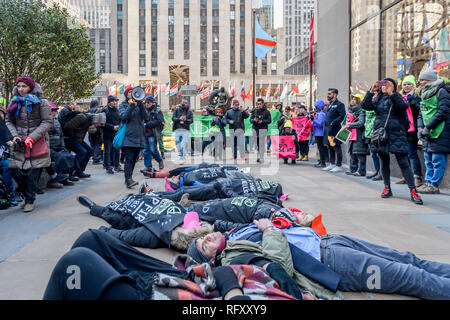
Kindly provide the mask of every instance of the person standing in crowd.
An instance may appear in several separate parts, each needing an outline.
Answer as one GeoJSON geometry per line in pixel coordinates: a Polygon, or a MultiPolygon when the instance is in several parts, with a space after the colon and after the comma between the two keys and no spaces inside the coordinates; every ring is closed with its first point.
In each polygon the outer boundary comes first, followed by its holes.
{"type": "Polygon", "coordinates": [[[116,172],[124,172],[120,165],[120,150],[115,149],[113,146],[113,141],[116,134],[120,125],[120,117],[118,109],[118,103],[119,99],[114,96],[109,96],[107,105],[103,111],[106,116],[106,122],[103,131],[104,155],[103,160],[103,164],[105,168],[107,173],[114,174],[113,167],[116,172]]]}
{"type": "Polygon", "coordinates": [[[337,172],[342,172],[342,153],[341,142],[335,139],[336,134],[341,130],[341,124],[344,119],[346,114],[346,110],[344,104],[337,99],[338,95],[338,90],[334,88],[330,88],[327,95],[327,99],[329,102],[327,109],[326,116],[323,123],[324,129],[324,139],[330,153],[330,165],[323,169],[324,171],[337,172]]]}
{"type": "MultiPolygon", "coordinates": [[[[415,94],[416,81],[414,75],[409,75],[403,80],[402,85],[402,89],[400,93],[407,102],[408,102],[409,106],[407,110],[407,113],[410,124],[407,135],[409,151],[408,155],[414,174],[416,187],[419,188],[423,184],[423,180],[422,167],[418,154],[417,150],[418,146],[418,136],[417,132],[418,130],[417,123],[420,111],[420,104],[421,98],[415,94]]],[[[397,184],[406,184],[405,178],[403,178],[395,183],[397,184]]]]}
{"type": "Polygon", "coordinates": [[[345,128],[353,132],[352,137],[350,138],[348,151],[350,155],[350,170],[345,173],[347,174],[361,177],[366,176],[366,159],[369,152],[369,148],[368,141],[365,136],[365,120],[366,116],[365,111],[361,108],[361,104],[363,97],[362,95],[352,95],[350,103],[350,107],[346,119],[345,128]]]}
{"type": "MultiPolygon", "coordinates": [[[[370,179],[374,181],[379,181],[383,180],[381,173],[381,165],[379,157],[377,153],[376,145],[370,143],[371,135],[373,131],[374,124],[376,116],[375,110],[365,110],[366,117],[365,124],[365,137],[369,143],[369,147],[374,166],[375,172],[371,175],[366,176],[366,179],[370,179]]],[[[376,92],[373,99],[376,97],[376,92]]]]}
{"type": "Polygon", "coordinates": [[[65,147],[76,154],[75,167],[70,174],[71,176],[75,176],[82,179],[91,177],[90,174],[85,173],[86,168],[93,153],[93,149],[84,141],[86,134],[90,129],[93,134],[98,127],[102,127],[106,122],[106,116],[102,113],[95,114],[85,113],[77,113],[73,118],[63,125],[63,130],[65,137],[65,147]]]}
{"type": "Polygon", "coordinates": [[[14,147],[11,155],[10,166],[13,171],[13,177],[24,194],[25,201],[20,206],[24,208],[24,212],[30,212],[34,210],[34,204],[36,191],[38,187],[38,180],[39,169],[49,167],[51,162],[50,157],[48,131],[52,124],[52,119],[49,102],[45,99],[41,87],[31,77],[21,76],[16,79],[16,86],[13,91],[13,98],[7,110],[6,124],[13,137],[14,147]]]}
{"type": "Polygon", "coordinates": [[[297,118],[304,118],[304,126],[301,132],[300,136],[298,136],[299,154],[297,160],[302,161],[309,161],[309,145],[311,137],[311,130],[313,126],[312,117],[308,113],[306,107],[302,105],[298,109],[298,113],[297,118]]]}
{"type": "Polygon", "coordinates": [[[68,104],[64,106],[60,112],[59,111],[57,120],[61,122],[64,117],[68,114],[73,112],[74,110],[75,112],[75,104],[73,102],[69,102],[68,104]]]}
{"type": "Polygon", "coordinates": [[[210,126],[210,138],[207,142],[205,139],[202,143],[202,155],[208,145],[213,144],[213,154],[215,160],[220,159],[218,160],[223,160],[223,140],[226,136],[225,127],[227,123],[224,117],[224,110],[221,106],[216,108],[216,113],[214,117],[210,126]]]}
{"type": "Polygon", "coordinates": [[[241,159],[245,160],[244,146],[245,132],[245,119],[249,118],[249,113],[243,109],[243,105],[241,107],[239,101],[235,99],[233,102],[232,109],[228,110],[224,118],[227,124],[229,124],[230,139],[231,143],[231,148],[233,151],[233,160],[237,159],[238,149],[241,159]]]}
{"type": "MultiPolygon", "coordinates": [[[[280,131],[280,136],[292,136],[295,146],[295,150],[296,158],[300,151],[298,137],[296,132],[293,128],[292,121],[290,120],[286,120],[283,127],[280,131]]],[[[283,158],[284,162],[284,164],[288,164],[288,158],[283,158]]],[[[296,159],[292,159],[291,164],[296,164],[296,159]]]]}
{"type": "MultiPolygon", "coordinates": [[[[93,165],[98,165],[101,163],[102,159],[102,151],[101,149],[103,141],[102,140],[102,131],[100,130],[96,130],[93,134],[89,133],[89,141],[92,148],[93,149],[92,162],[93,165]]],[[[92,100],[90,104],[90,108],[87,113],[94,114],[101,112],[98,100],[92,100]]]]}
{"type": "Polygon", "coordinates": [[[264,148],[267,135],[268,126],[271,122],[271,114],[267,109],[264,101],[262,98],[258,98],[256,105],[257,105],[256,110],[253,110],[250,120],[253,126],[253,139],[255,139],[257,144],[258,156],[257,162],[260,163],[264,161],[264,148]]]}
{"type": "Polygon", "coordinates": [[[140,151],[145,148],[144,123],[148,118],[148,114],[144,105],[141,101],[136,102],[132,97],[132,92],[133,88],[129,88],[124,92],[125,100],[120,104],[119,113],[121,122],[126,124],[125,136],[124,139],[122,149],[125,158],[124,163],[124,174],[126,187],[129,189],[139,184],[132,179],[135,166],[139,158],[140,151]]]}
{"type": "Polygon", "coordinates": [[[10,163],[10,156],[9,147],[13,146],[12,138],[13,138],[5,123],[6,114],[6,110],[3,105],[0,105],[0,169],[4,184],[6,188],[9,204],[11,206],[18,206],[18,203],[16,199],[15,189],[15,185],[12,174],[12,170],[9,165],[10,163]]]}
{"type": "Polygon", "coordinates": [[[422,206],[423,201],[417,193],[413,173],[408,161],[408,153],[407,132],[409,127],[409,123],[406,112],[408,105],[401,95],[397,92],[397,84],[395,80],[388,77],[382,81],[374,84],[370,91],[368,91],[361,105],[363,110],[374,110],[376,114],[373,130],[383,129],[384,127],[386,139],[380,138],[377,144],[372,138],[371,144],[376,144],[376,150],[380,157],[381,161],[381,169],[385,187],[381,195],[382,198],[388,198],[393,196],[390,181],[390,154],[394,154],[401,169],[403,176],[406,180],[410,190],[411,201],[422,206]],[[373,99],[376,92],[378,92],[377,96],[373,99]]]}
{"type": "Polygon", "coordinates": [[[175,110],[172,117],[173,123],[173,130],[175,133],[175,139],[176,145],[178,149],[179,154],[180,164],[183,164],[185,160],[185,157],[188,151],[187,148],[189,139],[190,131],[190,126],[193,122],[193,113],[190,109],[189,102],[185,99],[183,99],[180,106],[177,108],[175,110]]]}
{"type": "Polygon", "coordinates": [[[285,110],[284,111],[280,117],[277,122],[277,125],[280,132],[284,127],[285,122],[288,120],[292,121],[293,115],[292,110],[290,106],[286,106],[285,110]]]}
{"type": "MultiPolygon", "coordinates": [[[[277,103],[273,109],[274,113],[271,112],[272,121],[277,121],[277,128],[278,126],[278,121],[281,116],[282,116],[284,112],[283,105],[282,103],[277,103]]],[[[268,132],[267,145],[267,153],[270,154],[271,150],[271,146],[272,142],[271,138],[272,134],[271,132],[268,132]]]]}
{"type": "Polygon", "coordinates": [[[422,100],[420,106],[421,111],[418,120],[418,134],[423,143],[426,171],[425,184],[418,188],[418,192],[425,194],[436,194],[440,193],[439,187],[442,181],[446,171],[448,155],[450,151],[450,88],[442,79],[438,79],[436,70],[429,70],[422,74],[419,78],[422,100]]]}
{"type": "Polygon", "coordinates": [[[323,122],[326,116],[325,109],[325,103],[321,100],[315,102],[316,113],[313,120],[313,132],[319,153],[320,157],[318,163],[314,166],[317,168],[325,168],[326,164],[329,160],[328,149],[327,151],[324,145],[324,133],[323,122]]]}
{"type": "Polygon", "coordinates": [[[153,158],[158,162],[159,166],[159,170],[164,169],[164,163],[162,158],[158,150],[158,142],[160,138],[164,125],[164,117],[160,108],[156,106],[153,96],[146,97],[145,103],[146,109],[149,116],[147,121],[145,123],[145,146],[144,157],[145,171],[152,172],[152,160],[153,158]]]}

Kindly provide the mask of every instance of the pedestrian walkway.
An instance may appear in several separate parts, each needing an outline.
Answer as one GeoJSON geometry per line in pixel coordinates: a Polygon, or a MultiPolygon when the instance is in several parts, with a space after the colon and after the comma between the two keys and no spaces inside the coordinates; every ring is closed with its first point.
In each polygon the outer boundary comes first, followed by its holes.
{"type": "MultiPolygon", "coordinates": [[[[435,196],[427,195],[423,197],[425,205],[421,207],[410,202],[406,186],[393,186],[395,197],[386,200],[379,197],[382,187],[380,182],[373,182],[363,178],[349,177],[342,173],[334,174],[322,171],[313,167],[315,160],[305,163],[294,165],[280,165],[276,174],[271,176],[260,176],[261,167],[268,166],[269,161],[262,165],[251,163],[239,166],[249,167],[253,176],[268,180],[273,180],[282,184],[284,192],[291,195],[284,205],[296,207],[313,214],[323,213],[323,221],[329,233],[337,233],[357,237],[377,244],[391,247],[401,251],[412,251],[421,258],[450,263],[450,197],[448,193],[435,196]]],[[[123,174],[108,175],[98,166],[89,166],[87,172],[92,174],[91,178],[77,182],[74,187],[67,187],[61,190],[47,190],[46,194],[38,197],[35,210],[30,214],[24,214],[19,207],[0,212],[0,284],[0,299],[41,299],[52,270],[59,258],[70,249],[72,244],[79,235],[90,228],[94,229],[106,224],[103,220],[90,216],[87,209],[78,204],[76,197],[79,192],[86,194],[98,204],[105,205],[114,200],[120,199],[131,192],[125,188],[123,174]]],[[[345,293],[346,299],[410,299],[396,295],[357,293],[345,293]]],[[[170,263],[175,253],[167,249],[149,250],[144,248],[143,251],[170,263]]],[[[147,179],[151,186],[156,190],[164,190],[164,179],[147,179]]],[[[139,161],[133,177],[141,182],[145,179],[138,171],[143,168],[143,162],[139,161]]],[[[175,164],[167,158],[166,169],[174,168],[175,164]]],[[[138,192],[137,186],[132,192],[138,192]]]]}

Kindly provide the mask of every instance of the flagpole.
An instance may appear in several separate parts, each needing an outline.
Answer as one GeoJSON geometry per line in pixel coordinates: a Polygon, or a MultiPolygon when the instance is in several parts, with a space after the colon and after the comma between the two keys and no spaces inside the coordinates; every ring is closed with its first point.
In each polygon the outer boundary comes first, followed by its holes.
{"type": "MultiPolygon", "coordinates": [[[[310,38],[310,55],[311,55],[309,59],[310,68],[310,72],[309,76],[310,80],[310,92],[309,90],[310,98],[310,107],[309,111],[312,111],[313,102],[312,87],[312,81],[313,65],[312,61],[313,57],[313,49],[312,47],[314,38],[312,42],[310,38]]],[[[314,12],[312,11],[311,11],[311,18],[312,20],[314,16],[314,12]]],[[[311,34],[310,37],[311,39],[311,34]]]]}
{"type": "MultiPolygon", "coordinates": [[[[255,9],[252,9],[252,76],[253,88],[257,87],[256,86],[256,64],[255,47],[256,37],[255,33],[256,13],[255,9]]],[[[253,108],[254,110],[256,106],[256,100],[254,96],[252,100],[253,108]]]]}

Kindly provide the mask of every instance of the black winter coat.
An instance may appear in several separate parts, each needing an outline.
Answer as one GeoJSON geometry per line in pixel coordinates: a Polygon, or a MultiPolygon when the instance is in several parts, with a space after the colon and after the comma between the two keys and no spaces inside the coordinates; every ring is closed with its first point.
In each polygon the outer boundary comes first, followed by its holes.
{"type": "Polygon", "coordinates": [[[365,137],[365,112],[360,105],[357,105],[352,108],[350,108],[349,113],[354,113],[355,117],[355,121],[349,124],[349,129],[356,129],[357,133],[357,141],[349,141],[349,147],[348,152],[351,154],[369,155],[369,145],[367,140],[365,137]]]}
{"type": "Polygon", "coordinates": [[[175,131],[178,129],[190,130],[190,126],[193,122],[193,113],[190,109],[186,110],[183,110],[180,105],[173,113],[172,119],[173,121],[173,131],[175,131]],[[186,115],[186,119],[187,120],[182,123],[181,122],[180,117],[184,115],[185,117],[186,115]]]}
{"type": "Polygon", "coordinates": [[[108,106],[103,111],[106,115],[106,121],[105,125],[103,129],[103,139],[107,141],[112,141],[114,138],[117,131],[114,130],[114,127],[120,125],[120,117],[119,113],[118,108],[112,108],[108,106]]]}
{"type": "Polygon", "coordinates": [[[251,116],[250,119],[251,124],[252,123],[253,127],[256,131],[265,129],[266,130],[267,130],[272,121],[270,110],[269,112],[265,106],[261,109],[257,108],[253,111],[251,116]],[[260,120],[261,118],[262,122],[263,123],[256,123],[256,120],[260,120]]]}
{"type": "Polygon", "coordinates": [[[57,119],[53,119],[53,123],[48,132],[50,141],[50,148],[52,149],[59,150],[65,147],[64,142],[64,136],[60,123],[57,119]]]}
{"type": "MultiPolygon", "coordinates": [[[[324,132],[324,137],[326,137],[325,141],[328,143],[327,136],[335,137],[341,128],[341,124],[345,117],[346,113],[345,105],[341,102],[339,100],[335,100],[327,106],[326,114],[325,118],[323,122],[324,132]]],[[[340,142],[336,140],[337,144],[340,142]]]]}
{"type": "Polygon", "coordinates": [[[149,116],[148,121],[145,122],[145,136],[148,137],[155,136],[157,140],[159,139],[162,131],[164,127],[164,117],[160,108],[158,107],[154,107],[153,109],[149,110],[147,108],[148,114],[149,116]]]}
{"type": "Polygon", "coordinates": [[[377,147],[377,151],[385,154],[390,153],[408,154],[408,147],[407,132],[409,128],[409,123],[406,111],[408,104],[399,93],[395,92],[391,96],[385,95],[380,96],[379,99],[374,102],[372,100],[375,94],[368,91],[361,105],[362,109],[370,111],[370,110],[375,110],[376,114],[373,131],[384,127],[389,114],[389,111],[392,105],[392,110],[388,123],[387,121],[386,131],[388,138],[387,144],[377,147]]]}
{"type": "MultiPolygon", "coordinates": [[[[428,139],[423,141],[423,146],[422,148],[424,152],[450,154],[450,93],[443,86],[438,93],[438,99],[439,99],[437,112],[427,125],[426,127],[431,130],[438,126],[440,123],[445,122],[446,124],[443,131],[440,136],[436,139],[428,139]]],[[[424,128],[422,115],[420,112],[418,123],[419,128],[424,128]]]]}
{"type": "Polygon", "coordinates": [[[239,110],[229,109],[225,115],[225,116],[226,121],[229,126],[230,130],[235,130],[240,129],[245,130],[245,124],[244,119],[247,119],[249,116],[248,112],[239,110]],[[234,122],[233,124],[229,124],[232,119],[234,122]]]}
{"type": "Polygon", "coordinates": [[[84,139],[88,130],[92,123],[93,114],[85,113],[79,113],[68,122],[64,125],[63,131],[66,137],[74,139],[81,143],[84,139]]]}

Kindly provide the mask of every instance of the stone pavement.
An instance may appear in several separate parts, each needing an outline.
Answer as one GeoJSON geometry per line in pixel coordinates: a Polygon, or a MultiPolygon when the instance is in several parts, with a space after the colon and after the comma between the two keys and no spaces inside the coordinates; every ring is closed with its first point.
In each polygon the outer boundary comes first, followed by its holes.
{"type": "MultiPolygon", "coordinates": [[[[385,200],[380,198],[383,183],[370,181],[364,178],[350,177],[342,173],[334,174],[322,171],[313,167],[315,160],[305,163],[299,163],[294,166],[280,164],[278,169],[269,176],[261,176],[261,169],[269,165],[269,160],[263,165],[249,164],[240,164],[240,167],[250,167],[252,175],[281,183],[285,192],[291,195],[284,205],[296,207],[314,214],[322,213],[324,222],[329,233],[343,234],[360,238],[377,244],[394,248],[401,251],[412,251],[421,258],[450,263],[450,192],[446,190],[445,194],[424,196],[425,206],[418,206],[409,201],[409,193],[406,186],[393,185],[394,198],[385,200]]],[[[131,191],[124,187],[123,174],[107,175],[101,167],[90,165],[87,171],[93,176],[61,190],[47,190],[45,194],[37,197],[35,212],[24,214],[19,207],[0,212],[0,299],[41,299],[53,267],[61,256],[68,251],[75,240],[80,234],[90,228],[97,228],[106,224],[103,220],[90,216],[86,209],[77,203],[76,197],[80,192],[86,194],[98,204],[105,205],[114,200],[120,199],[131,191]]],[[[358,293],[345,293],[346,299],[412,299],[397,295],[358,293]]],[[[142,250],[162,260],[171,262],[175,253],[167,249],[149,250],[142,250]]],[[[164,190],[164,179],[147,179],[156,190],[164,190]]],[[[139,171],[144,165],[140,160],[135,171],[134,178],[143,182],[144,178],[139,171]]],[[[177,167],[173,162],[166,160],[166,169],[177,167]]],[[[137,186],[132,192],[138,192],[137,186]]]]}

